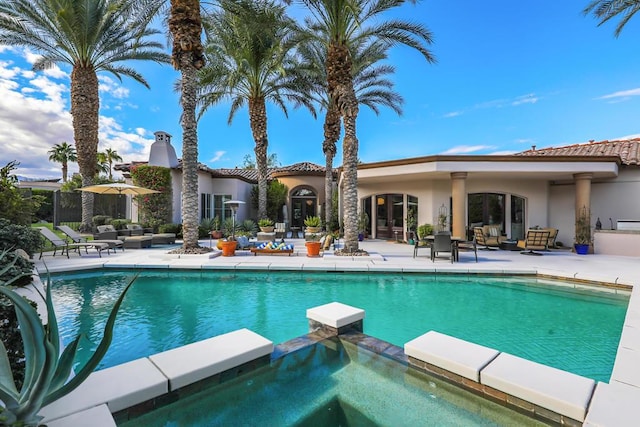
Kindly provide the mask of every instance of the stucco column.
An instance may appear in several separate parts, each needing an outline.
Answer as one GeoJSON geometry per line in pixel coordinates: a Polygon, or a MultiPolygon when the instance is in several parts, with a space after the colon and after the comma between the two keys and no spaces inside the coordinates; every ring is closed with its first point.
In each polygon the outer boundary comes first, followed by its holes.
{"type": "Polygon", "coordinates": [[[452,236],[466,238],[465,222],[465,207],[466,185],[467,172],[456,172],[451,173],[452,197],[452,211],[451,215],[452,229],[452,236]]]}
{"type": "Polygon", "coordinates": [[[575,217],[577,218],[583,208],[586,207],[587,211],[587,215],[590,215],[590,205],[591,185],[591,181],[593,177],[593,173],[580,173],[574,174],[575,186],[575,217]]]}

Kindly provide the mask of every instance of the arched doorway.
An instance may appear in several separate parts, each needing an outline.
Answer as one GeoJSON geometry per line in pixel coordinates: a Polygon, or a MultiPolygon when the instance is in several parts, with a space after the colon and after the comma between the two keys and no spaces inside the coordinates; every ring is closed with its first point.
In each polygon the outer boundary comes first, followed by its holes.
{"type": "Polygon", "coordinates": [[[317,216],[317,195],[311,187],[300,187],[293,190],[291,194],[291,227],[300,228],[301,230],[304,226],[304,219],[308,216],[317,216]]]}

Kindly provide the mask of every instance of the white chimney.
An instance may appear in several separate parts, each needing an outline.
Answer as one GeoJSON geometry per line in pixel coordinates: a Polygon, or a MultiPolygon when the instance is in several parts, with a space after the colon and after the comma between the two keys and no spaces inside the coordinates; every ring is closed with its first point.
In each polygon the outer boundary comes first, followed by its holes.
{"type": "Polygon", "coordinates": [[[163,131],[158,131],[154,133],[155,137],[155,142],[151,145],[148,165],[153,166],[159,166],[172,168],[178,166],[178,161],[174,147],[170,144],[171,135],[163,131]]]}

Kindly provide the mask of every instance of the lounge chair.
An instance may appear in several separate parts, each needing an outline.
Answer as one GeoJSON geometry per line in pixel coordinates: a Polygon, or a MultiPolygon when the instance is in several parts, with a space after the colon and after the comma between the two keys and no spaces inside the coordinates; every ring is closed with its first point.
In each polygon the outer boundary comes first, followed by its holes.
{"type": "MultiPolygon", "coordinates": [[[[109,249],[108,243],[96,243],[92,242],[80,243],[70,243],[56,235],[53,231],[45,227],[39,227],[39,230],[42,236],[46,239],[53,245],[54,251],[53,255],[54,257],[60,248],[62,254],[66,254],[69,259],[69,250],[72,249],[77,251],[81,257],[80,249],[83,247],[88,254],[88,248],[95,248],[101,258],[101,251],[105,249],[109,249]]],[[[42,250],[39,258],[41,259],[43,254],[42,250]]]]}
{"type": "Polygon", "coordinates": [[[273,242],[267,242],[259,245],[255,247],[251,247],[250,250],[256,257],[258,253],[259,254],[269,254],[273,255],[278,254],[287,254],[290,256],[294,251],[294,244],[286,244],[283,242],[279,243],[273,242]]]}
{"type": "Polygon", "coordinates": [[[453,242],[449,234],[436,234],[431,248],[431,259],[433,263],[436,257],[438,257],[443,253],[448,253],[452,264],[457,258],[457,251],[455,242],[453,242]]]}
{"type": "Polygon", "coordinates": [[[151,245],[158,245],[171,244],[175,243],[176,235],[175,233],[151,233],[152,230],[143,228],[140,224],[127,224],[125,232],[127,236],[135,237],[140,236],[148,236],[152,237],[151,245]]]}
{"type": "Polygon", "coordinates": [[[517,246],[523,250],[520,254],[531,255],[542,255],[544,254],[534,251],[548,251],[548,246],[550,231],[546,230],[535,230],[531,229],[527,231],[526,240],[519,240],[517,246]]]}
{"type": "MultiPolygon", "coordinates": [[[[81,235],[72,229],[68,226],[64,225],[60,225],[60,226],[55,227],[62,232],[74,243],[86,243],[88,242],[87,238],[81,235]]],[[[124,252],[124,246],[122,240],[116,239],[95,239],[90,242],[93,243],[107,243],[109,246],[109,250],[113,249],[115,253],[115,248],[121,248],[124,252]]]]}
{"type": "Polygon", "coordinates": [[[94,240],[113,240],[118,239],[119,234],[117,230],[115,229],[113,225],[100,225],[96,227],[97,231],[93,234],[94,240]]]}

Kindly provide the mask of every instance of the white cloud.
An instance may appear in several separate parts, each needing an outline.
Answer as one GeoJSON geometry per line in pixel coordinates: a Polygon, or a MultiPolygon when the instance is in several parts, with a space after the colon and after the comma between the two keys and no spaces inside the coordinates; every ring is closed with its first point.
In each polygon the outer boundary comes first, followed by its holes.
{"type": "Polygon", "coordinates": [[[597,99],[612,99],[619,102],[627,100],[631,97],[640,95],[640,88],[631,89],[627,90],[619,91],[609,94],[596,98],[597,99]]]}
{"type": "Polygon", "coordinates": [[[99,84],[99,91],[107,93],[111,96],[118,99],[123,99],[128,98],[129,94],[129,89],[121,86],[118,82],[107,76],[101,75],[98,76],[99,84]]]}
{"type": "Polygon", "coordinates": [[[222,159],[222,158],[226,152],[227,151],[217,151],[214,153],[214,157],[213,157],[207,162],[210,163],[214,163],[222,159]]]}
{"type": "Polygon", "coordinates": [[[489,153],[487,154],[492,155],[510,155],[515,153],[520,152],[520,150],[516,151],[517,150],[500,150],[502,151],[497,151],[489,153]]]}
{"type": "MultiPolygon", "coordinates": [[[[13,160],[21,162],[17,174],[35,178],[50,178],[61,177],[60,165],[49,161],[47,152],[55,144],[63,142],[74,143],[72,120],[69,110],[69,80],[67,74],[55,68],[50,69],[48,73],[40,72],[36,73],[24,68],[16,67],[12,61],[4,59],[0,63],[0,128],[2,132],[0,136],[0,167],[13,160]]],[[[102,115],[99,124],[99,149],[111,148],[116,150],[127,163],[133,160],[147,160],[150,146],[154,141],[145,137],[152,134],[141,127],[127,131],[113,118],[102,115]]],[[[32,63],[38,57],[28,52],[9,50],[14,56],[23,55],[32,63]]],[[[69,165],[70,173],[78,171],[77,164],[73,163],[69,165]]],[[[0,51],[8,52],[0,45],[0,51]]]]}
{"type": "Polygon", "coordinates": [[[516,139],[515,142],[519,144],[529,144],[535,142],[533,139],[522,138],[520,139],[516,139]]]}
{"type": "Polygon", "coordinates": [[[450,118],[459,116],[463,114],[463,112],[461,111],[453,111],[455,112],[450,112],[443,115],[444,118],[450,118]]]}
{"type": "Polygon", "coordinates": [[[524,104],[534,104],[540,99],[533,94],[528,94],[526,95],[520,96],[515,99],[511,103],[512,106],[516,106],[524,104]]]}
{"type": "Polygon", "coordinates": [[[441,153],[442,154],[466,154],[494,149],[497,148],[493,146],[481,145],[477,145],[471,146],[463,145],[461,146],[453,147],[441,153]]]}

